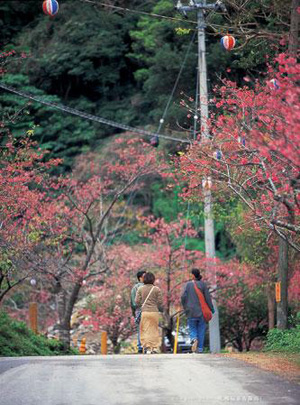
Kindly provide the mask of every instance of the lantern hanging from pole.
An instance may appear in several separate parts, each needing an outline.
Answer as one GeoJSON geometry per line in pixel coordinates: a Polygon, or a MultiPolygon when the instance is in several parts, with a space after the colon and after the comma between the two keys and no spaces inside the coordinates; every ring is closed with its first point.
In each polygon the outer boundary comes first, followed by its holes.
{"type": "Polygon", "coordinates": [[[230,35],[227,35],[221,38],[221,43],[224,48],[229,51],[233,49],[236,43],[236,41],[234,37],[230,35]]]}
{"type": "Polygon", "coordinates": [[[43,3],[43,9],[44,13],[50,16],[52,16],[56,15],[59,9],[59,5],[57,1],[55,0],[45,0],[43,3]]]}

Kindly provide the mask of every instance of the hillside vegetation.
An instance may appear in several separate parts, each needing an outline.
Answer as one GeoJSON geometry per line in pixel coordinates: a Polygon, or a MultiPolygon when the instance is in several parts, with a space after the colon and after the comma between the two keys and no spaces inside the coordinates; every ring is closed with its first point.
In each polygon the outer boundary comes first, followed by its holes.
{"type": "Polygon", "coordinates": [[[69,354],[76,354],[76,350],[70,349],[69,353],[63,352],[63,347],[61,343],[54,339],[49,339],[35,334],[27,327],[25,323],[13,320],[5,312],[0,312],[0,356],[43,356],[69,354]]]}

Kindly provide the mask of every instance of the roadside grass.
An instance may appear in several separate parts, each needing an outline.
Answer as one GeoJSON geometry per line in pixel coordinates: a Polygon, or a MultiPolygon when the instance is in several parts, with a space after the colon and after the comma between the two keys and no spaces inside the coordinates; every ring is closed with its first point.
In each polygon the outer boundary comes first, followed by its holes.
{"type": "Polygon", "coordinates": [[[48,339],[43,336],[34,334],[26,325],[25,323],[17,321],[11,318],[4,312],[0,312],[0,356],[50,356],[70,354],[79,354],[76,350],[72,349],[67,353],[63,351],[63,348],[61,343],[54,339],[48,339]]]}

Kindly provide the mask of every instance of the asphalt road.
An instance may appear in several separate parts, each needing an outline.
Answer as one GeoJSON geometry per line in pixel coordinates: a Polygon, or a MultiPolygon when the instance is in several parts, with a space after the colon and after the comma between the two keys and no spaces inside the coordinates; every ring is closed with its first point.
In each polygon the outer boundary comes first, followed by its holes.
{"type": "Polygon", "coordinates": [[[15,358],[0,358],[0,405],[143,405],[222,404],[283,404],[287,405],[300,404],[300,386],[286,381],[272,374],[235,360],[212,355],[185,354],[169,355],[90,356],[15,358]]]}

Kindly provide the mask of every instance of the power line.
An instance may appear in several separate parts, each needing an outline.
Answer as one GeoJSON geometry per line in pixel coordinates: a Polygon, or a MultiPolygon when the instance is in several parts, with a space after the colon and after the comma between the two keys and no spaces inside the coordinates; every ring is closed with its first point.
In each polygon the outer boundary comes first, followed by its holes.
{"type": "Polygon", "coordinates": [[[195,31],[188,46],[184,59],[181,66],[171,93],[167,103],[163,114],[161,119],[160,120],[157,132],[160,132],[162,126],[164,122],[165,117],[167,113],[172,99],[174,95],[176,89],[178,85],[178,83],[184,68],[192,45],[195,39],[196,33],[196,31],[195,31]]]}
{"type": "Polygon", "coordinates": [[[60,110],[73,115],[81,117],[81,118],[96,122],[120,129],[130,132],[149,137],[154,137],[154,136],[171,141],[190,144],[191,142],[186,139],[182,139],[174,137],[167,135],[156,133],[138,128],[132,127],[125,124],[120,123],[100,117],[63,105],[52,102],[47,101],[40,98],[19,90],[0,82],[0,88],[1,88],[12,93],[14,93],[22,97],[48,106],[55,109],[60,110]]]}
{"type": "Polygon", "coordinates": [[[118,6],[111,5],[106,3],[98,2],[90,0],[80,0],[83,2],[94,4],[100,6],[114,9],[120,11],[130,12],[132,13],[144,15],[156,18],[165,19],[173,21],[177,21],[190,23],[196,25],[197,23],[196,21],[172,17],[167,16],[154,13],[148,13],[148,12],[131,9],[118,6]]]}

